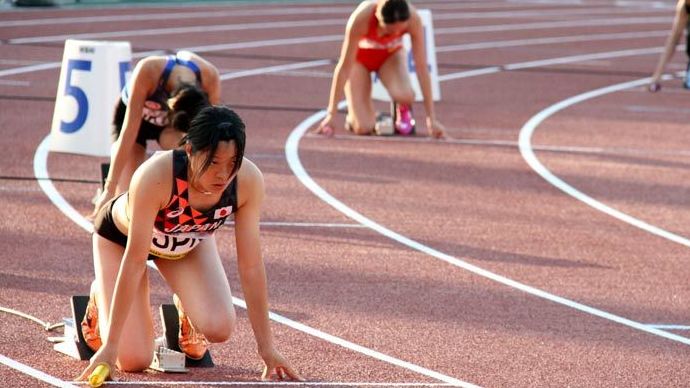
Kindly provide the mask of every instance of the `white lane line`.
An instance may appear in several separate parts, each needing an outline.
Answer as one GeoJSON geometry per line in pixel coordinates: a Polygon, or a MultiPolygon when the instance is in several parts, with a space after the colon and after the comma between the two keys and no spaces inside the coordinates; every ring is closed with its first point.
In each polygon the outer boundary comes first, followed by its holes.
{"type": "Polygon", "coordinates": [[[656,329],[676,330],[690,330],[690,326],[686,325],[680,325],[660,324],[648,324],[649,327],[658,328],[656,329]]]}
{"type": "Polygon", "coordinates": [[[515,70],[561,64],[601,59],[614,58],[628,56],[644,55],[661,52],[665,48],[656,46],[647,48],[622,50],[618,51],[613,51],[598,53],[586,54],[562,57],[543,60],[538,60],[506,65],[504,66],[506,70],[515,70]]]}
{"type": "Polygon", "coordinates": [[[292,38],[275,39],[230,43],[199,46],[184,48],[181,50],[188,50],[198,53],[214,51],[221,51],[273,46],[283,46],[287,45],[315,43],[338,41],[343,39],[343,34],[337,34],[335,35],[313,36],[308,36],[292,38]]]}
{"type": "Polygon", "coordinates": [[[536,38],[529,39],[509,40],[482,42],[451,45],[436,47],[436,52],[439,53],[488,49],[512,47],[521,47],[535,45],[542,45],[557,44],[577,42],[587,42],[617,40],[634,39],[643,39],[659,37],[664,37],[668,35],[668,30],[660,31],[628,32],[623,33],[603,34],[576,35],[536,38]]]}
{"type": "MultiPolygon", "coordinates": [[[[656,106],[627,105],[624,109],[627,111],[641,113],[676,113],[686,115],[690,114],[690,108],[675,108],[656,106]]],[[[689,91],[681,91],[687,95],[689,91]]]]}
{"type": "MultiPolygon", "coordinates": [[[[47,36],[17,38],[9,39],[8,44],[24,44],[54,42],[59,42],[69,38],[74,39],[89,39],[120,38],[130,36],[168,35],[175,34],[200,33],[264,29],[312,27],[342,25],[344,19],[326,19],[307,21],[261,22],[256,23],[226,24],[199,26],[133,30],[125,30],[94,33],[66,34],[47,36]]],[[[487,26],[456,27],[450,28],[434,28],[435,35],[485,32],[496,32],[522,30],[566,28],[580,28],[594,26],[604,26],[644,24],[668,24],[671,20],[667,17],[637,17],[639,18],[599,19],[589,19],[553,22],[543,22],[512,24],[499,24],[487,26]]]]}
{"type": "MultiPolygon", "coordinates": [[[[615,8],[603,8],[595,9],[585,8],[583,9],[571,9],[565,10],[561,9],[549,10],[526,10],[517,11],[513,10],[496,12],[465,12],[459,13],[443,12],[435,13],[433,17],[434,21],[449,20],[507,18],[526,18],[535,17],[551,19],[555,16],[561,16],[568,17],[574,15],[580,16],[582,15],[593,16],[601,14],[608,14],[613,17],[641,13],[647,14],[652,13],[666,13],[666,10],[635,8],[630,8],[622,10],[615,8]]],[[[430,8],[433,13],[433,7],[430,8]]]]}
{"type": "Polygon", "coordinates": [[[686,238],[663,229],[631,216],[601,202],[578,190],[553,174],[537,158],[531,146],[531,138],[538,125],[554,114],[568,107],[590,99],[631,88],[649,84],[650,78],[645,78],[604,87],[574,96],[555,104],[543,110],[526,122],[519,132],[519,146],[522,157],[532,169],[549,183],[567,194],[597,210],[652,234],[669,240],[690,248],[690,241],[686,238]]]}
{"type": "Polygon", "coordinates": [[[42,381],[57,387],[68,388],[76,388],[76,386],[68,382],[66,382],[45,373],[41,371],[16,361],[5,356],[0,353],[0,363],[5,365],[18,371],[42,381]]]}
{"type": "MultiPolygon", "coordinates": [[[[690,345],[690,338],[683,337],[672,333],[649,327],[644,324],[574,301],[556,295],[494,273],[420,243],[387,228],[366,217],[343,203],[317,184],[306,171],[301,163],[299,156],[299,143],[302,137],[310,127],[325,117],[326,111],[322,110],[307,118],[294,129],[289,136],[285,146],[285,151],[289,166],[299,181],[320,199],[345,215],[379,233],[410,248],[421,252],[478,275],[535,296],[608,320],[651,334],[684,344],[690,345]]],[[[341,103],[339,109],[345,104],[341,103]]]]}
{"type": "MultiPolygon", "coordinates": [[[[359,224],[345,223],[317,223],[299,222],[301,223],[293,222],[273,222],[268,221],[259,223],[261,226],[276,227],[293,227],[316,228],[363,228],[363,226],[359,224]]],[[[227,224],[234,225],[234,221],[227,224]]]]}
{"type": "MultiPolygon", "coordinates": [[[[45,63],[37,65],[23,66],[23,67],[0,70],[0,77],[27,73],[44,70],[48,70],[62,67],[61,66],[61,62],[52,62],[50,63],[45,63]]],[[[134,58],[138,58],[147,56],[152,55],[157,55],[165,52],[161,50],[155,50],[153,51],[148,51],[136,53],[131,56],[134,58]]]]}
{"type": "MultiPolygon", "coordinates": [[[[59,210],[74,222],[89,233],[93,233],[93,225],[66,201],[54,186],[51,180],[47,179],[37,179],[38,184],[59,210]]],[[[35,153],[33,162],[34,174],[37,177],[42,177],[49,178],[47,163],[51,136],[47,135],[40,144],[35,153]]]]}
{"type": "MultiPolygon", "coordinates": [[[[348,14],[354,10],[353,6],[343,7],[327,6],[329,7],[281,7],[277,9],[264,9],[192,12],[174,12],[150,14],[136,14],[76,17],[63,17],[17,20],[0,21],[0,28],[54,25],[70,25],[115,22],[146,21],[159,20],[167,21],[185,19],[183,20],[243,17],[250,16],[297,15],[348,14]]],[[[532,10],[493,12],[479,12],[456,14],[449,14],[464,18],[491,18],[556,15],[563,14],[563,9],[546,11],[532,10]]],[[[607,8],[603,9],[573,9],[567,10],[567,15],[584,14],[612,13],[621,14],[621,10],[614,8],[607,8]]],[[[638,9],[625,9],[623,13],[655,12],[653,10],[640,8],[638,9]]],[[[429,8],[433,10],[450,9],[456,9],[460,7],[443,7],[435,5],[429,8]]],[[[447,17],[444,13],[438,12],[439,21],[447,17]]]]}
{"type": "Polygon", "coordinates": [[[276,72],[322,66],[331,64],[331,60],[318,60],[303,62],[287,64],[265,67],[246,70],[223,74],[219,77],[221,81],[251,76],[268,74],[276,72]]]}
{"type": "MultiPolygon", "coordinates": [[[[561,146],[555,145],[533,145],[531,146],[534,150],[558,153],[581,154],[610,156],[614,155],[619,156],[641,156],[645,157],[662,156],[679,156],[686,157],[690,156],[690,150],[656,150],[618,147],[607,148],[603,147],[561,146]]],[[[518,141],[498,140],[462,139],[446,139],[441,141],[424,137],[407,137],[393,136],[389,137],[381,136],[335,135],[331,139],[346,141],[379,142],[416,143],[420,143],[434,146],[455,145],[453,144],[499,147],[519,148],[518,141]]],[[[311,134],[307,134],[303,137],[310,138],[322,138],[322,135],[311,134]]]]}
{"type": "Polygon", "coordinates": [[[19,86],[26,87],[30,85],[30,82],[26,81],[5,80],[4,80],[0,80],[0,85],[15,86],[19,86]]]}
{"type": "Polygon", "coordinates": [[[253,23],[227,24],[183,27],[178,27],[151,29],[129,30],[93,33],[71,34],[48,36],[8,39],[10,44],[42,43],[49,42],[58,42],[67,39],[90,39],[119,38],[129,36],[142,36],[199,33],[239,31],[285,28],[290,28],[313,27],[339,25],[343,23],[343,19],[328,19],[305,21],[261,22],[253,23]]]}
{"type": "Polygon", "coordinates": [[[572,56],[552,58],[534,61],[523,62],[483,68],[446,74],[438,76],[440,82],[496,73],[500,72],[504,70],[509,71],[563,64],[580,62],[597,59],[620,58],[620,57],[646,55],[658,53],[663,51],[664,47],[649,47],[651,48],[636,49],[607,52],[584,54],[572,56]]]}
{"type": "Polygon", "coordinates": [[[213,18],[221,18],[255,16],[286,15],[296,15],[329,14],[348,13],[352,11],[353,7],[338,7],[331,6],[322,8],[308,7],[293,8],[281,7],[274,9],[235,10],[225,11],[183,12],[161,13],[156,13],[98,16],[49,18],[18,20],[0,21],[0,28],[13,27],[54,25],[60,25],[67,24],[71,25],[95,23],[143,21],[162,20],[167,21],[181,19],[188,20],[201,18],[207,20],[213,18]]]}
{"type": "Polygon", "coordinates": [[[672,19],[669,17],[641,17],[637,18],[615,19],[610,18],[596,19],[585,19],[568,21],[548,22],[519,23],[515,24],[502,24],[483,26],[453,27],[441,28],[434,28],[435,35],[476,33],[485,32],[495,32],[525,30],[550,29],[565,28],[580,28],[596,26],[607,26],[656,24],[660,24],[664,26],[670,25],[672,19]]]}

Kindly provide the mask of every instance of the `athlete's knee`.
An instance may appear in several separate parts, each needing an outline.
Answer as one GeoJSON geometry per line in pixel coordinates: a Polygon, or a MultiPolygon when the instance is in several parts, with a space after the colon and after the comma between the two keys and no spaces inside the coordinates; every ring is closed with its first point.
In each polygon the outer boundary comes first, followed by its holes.
{"type": "Polygon", "coordinates": [[[119,369],[125,372],[140,372],[148,368],[152,361],[153,353],[152,351],[148,352],[136,351],[138,352],[126,352],[128,353],[118,355],[118,363],[119,369]]]}
{"type": "Polygon", "coordinates": [[[207,340],[212,343],[217,343],[224,342],[230,339],[235,331],[236,327],[236,318],[234,312],[220,316],[216,316],[216,318],[205,322],[203,329],[201,330],[207,340]]]}
{"type": "Polygon", "coordinates": [[[361,120],[354,123],[350,124],[350,128],[353,133],[359,135],[367,135],[373,132],[375,124],[375,120],[361,120]]]}
{"type": "Polygon", "coordinates": [[[395,102],[402,104],[409,105],[413,104],[415,99],[415,94],[414,92],[411,88],[407,90],[399,90],[392,94],[392,97],[395,102]]]}

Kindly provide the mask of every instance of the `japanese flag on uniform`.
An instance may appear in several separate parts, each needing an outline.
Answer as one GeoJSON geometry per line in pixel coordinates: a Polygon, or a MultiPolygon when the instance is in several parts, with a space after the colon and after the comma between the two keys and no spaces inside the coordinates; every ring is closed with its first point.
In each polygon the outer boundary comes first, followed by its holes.
{"type": "Polygon", "coordinates": [[[214,217],[214,219],[218,219],[226,217],[230,215],[232,211],[232,206],[226,206],[215,210],[214,217]]]}

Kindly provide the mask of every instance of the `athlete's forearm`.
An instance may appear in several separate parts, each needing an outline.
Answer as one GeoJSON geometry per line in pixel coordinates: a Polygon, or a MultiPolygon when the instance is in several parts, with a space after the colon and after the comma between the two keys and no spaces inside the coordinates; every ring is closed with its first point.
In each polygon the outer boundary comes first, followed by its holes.
{"type": "Polygon", "coordinates": [[[345,75],[347,70],[345,65],[343,63],[339,63],[336,67],[331,87],[327,112],[333,115],[337,113],[337,107],[338,103],[342,98],[344,91],[344,86],[348,78],[345,75]]]}
{"type": "Polygon", "coordinates": [[[123,328],[130,310],[134,297],[140,286],[144,276],[146,275],[146,266],[140,260],[129,260],[126,254],[121,264],[114,290],[112,299],[110,312],[108,320],[107,331],[104,336],[106,342],[112,347],[117,348],[121,337],[123,328]]]}
{"type": "Polygon", "coordinates": [[[240,278],[247,306],[248,315],[257,344],[257,351],[262,355],[273,350],[273,337],[270,328],[268,314],[268,298],[267,283],[264,265],[255,265],[247,268],[240,268],[240,278]]]}
{"type": "Polygon", "coordinates": [[[433,94],[431,85],[430,74],[427,68],[422,68],[418,67],[416,71],[417,77],[419,81],[420,88],[422,92],[424,106],[427,118],[433,120],[435,119],[435,115],[433,98],[433,94]]]}

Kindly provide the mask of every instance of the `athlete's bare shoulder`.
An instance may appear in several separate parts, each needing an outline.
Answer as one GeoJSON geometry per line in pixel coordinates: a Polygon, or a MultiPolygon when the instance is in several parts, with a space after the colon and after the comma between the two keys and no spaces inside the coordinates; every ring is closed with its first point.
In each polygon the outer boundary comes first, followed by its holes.
{"type": "Polygon", "coordinates": [[[237,174],[238,196],[238,206],[241,207],[247,203],[256,200],[262,201],[264,193],[264,182],[263,175],[259,168],[251,160],[244,158],[240,169],[237,174]]]}
{"type": "Polygon", "coordinates": [[[152,195],[148,198],[156,198],[156,202],[165,203],[169,198],[172,187],[173,173],[173,150],[168,151],[161,151],[157,152],[143,163],[134,173],[130,186],[130,190],[145,191],[152,195]]]}

